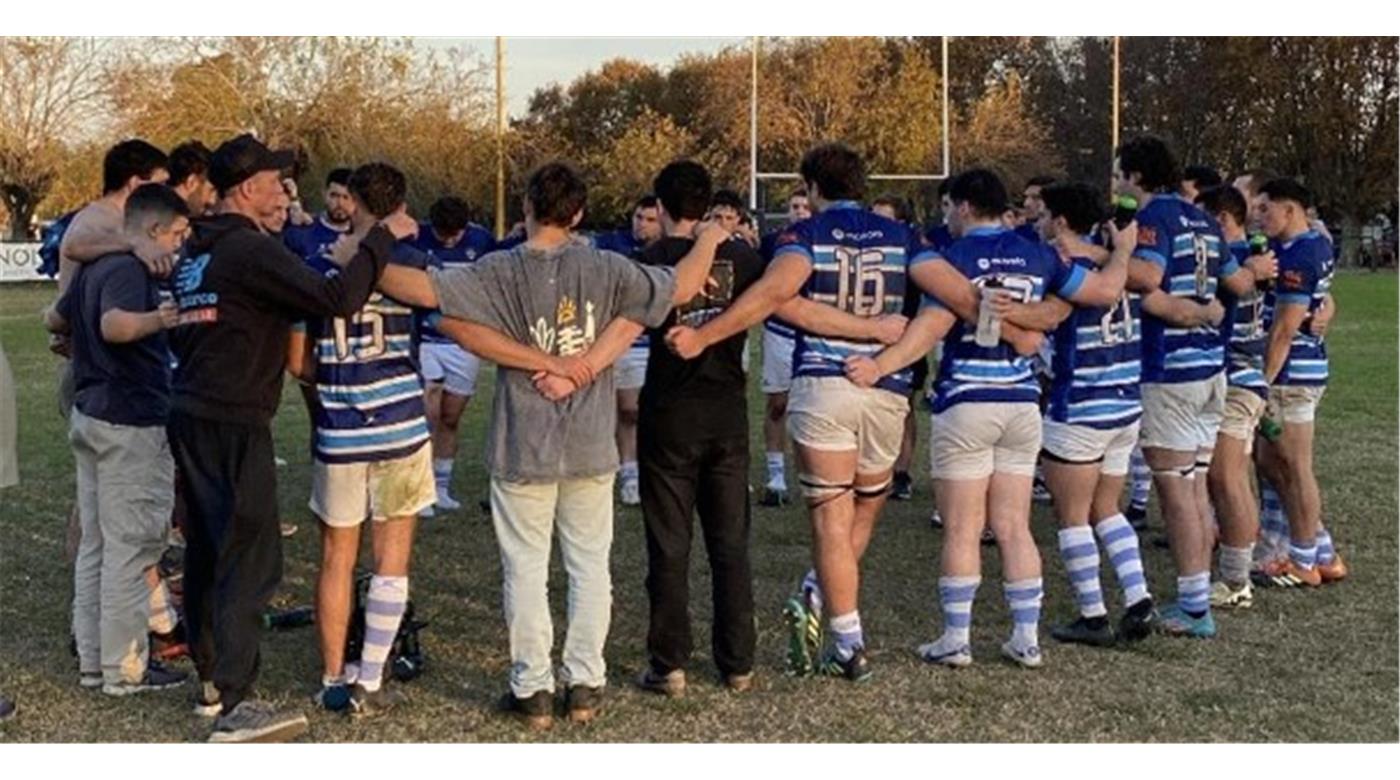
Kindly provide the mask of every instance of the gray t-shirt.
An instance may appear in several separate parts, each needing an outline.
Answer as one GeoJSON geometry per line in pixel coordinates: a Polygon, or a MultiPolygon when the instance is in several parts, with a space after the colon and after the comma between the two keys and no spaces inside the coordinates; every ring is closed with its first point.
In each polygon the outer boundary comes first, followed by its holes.
{"type": "MultiPolygon", "coordinates": [[[[573,242],[547,252],[523,245],[488,254],[473,264],[429,271],[443,315],[478,323],[551,354],[568,357],[585,351],[614,318],[621,317],[655,328],[663,322],[672,305],[675,281],[673,269],[643,266],[618,254],[573,242]]],[[[545,399],[533,386],[529,372],[499,368],[493,410],[486,443],[486,463],[492,477],[510,482],[545,483],[612,473],[619,466],[615,442],[616,400],[613,370],[604,371],[592,384],[557,403],[545,399]]]]}

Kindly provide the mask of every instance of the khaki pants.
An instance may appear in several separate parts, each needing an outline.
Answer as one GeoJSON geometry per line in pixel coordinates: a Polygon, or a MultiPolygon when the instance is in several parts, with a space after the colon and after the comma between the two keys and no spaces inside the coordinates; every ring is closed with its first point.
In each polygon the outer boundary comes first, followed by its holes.
{"type": "Polygon", "coordinates": [[[105,683],[138,682],[145,672],[148,655],[147,633],[151,590],[143,572],[157,563],[165,547],[173,502],[174,466],[164,427],[124,427],[88,417],[74,408],[70,424],[70,439],[77,463],[78,504],[82,533],[74,574],[73,629],[79,655],[79,669],[86,674],[101,671],[105,683]]]}
{"type": "Polygon", "coordinates": [[[602,687],[606,680],[603,653],[611,616],[611,586],[609,561],[613,532],[613,473],[600,476],[536,484],[512,483],[492,478],[490,487],[493,521],[502,558],[504,608],[511,654],[510,687],[516,698],[526,698],[541,690],[554,691],[554,678],[551,660],[553,629],[548,596],[548,576],[552,536],[557,532],[569,584],[567,599],[568,626],[562,657],[562,682],[567,686],[602,687]]]}

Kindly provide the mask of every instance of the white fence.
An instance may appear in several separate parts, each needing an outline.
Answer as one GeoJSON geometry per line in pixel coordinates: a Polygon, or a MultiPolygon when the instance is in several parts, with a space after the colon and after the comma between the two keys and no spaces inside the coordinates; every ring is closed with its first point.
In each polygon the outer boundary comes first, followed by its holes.
{"type": "Polygon", "coordinates": [[[40,243],[16,243],[0,242],[0,283],[46,281],[53,281],[39,273],[41,261],[38,252],[40,243]]]}

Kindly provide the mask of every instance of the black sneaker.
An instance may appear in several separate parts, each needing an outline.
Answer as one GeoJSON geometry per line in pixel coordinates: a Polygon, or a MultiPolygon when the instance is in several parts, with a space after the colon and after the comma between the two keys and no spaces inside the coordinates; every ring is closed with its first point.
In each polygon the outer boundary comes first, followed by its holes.
{"type": "Polygon", "coordinates": [[[188,673],[171,669],[155,661],[150,661],[146,671],[141,679],[136,682],[106,683],[102,684],[102,692],[107,695],[114,696],[123,696],[177,687],[185,683],[188,678],[188,673]]]}
{"type": "Polygon", "coordinates": [[[686,681],[684,670],[677,669],[665,674],[657,673],[649,663],[637,681],[638,687],[646,691],[663,695],[669,698],[680,698],[685,695],[686,681]]]}
{"type": "Polygon", "coordinates": [[[8,721],[16,715],[17,708],[14,702],[0,694],[0,724],[8,721]]]}
{"type": "Polygon", "coordinates": [[[1126,610],[1120,621],[1118,633],[1121,638],[1129,642],[1139,641],[1148,637],[1152,632],[1157,621],[1157,613],[1151,598],[1145,598],[1135,603],[1126,610]]]}
{"type": "Polygon", "coordinates": [[[349,701],[349,712],[352,717],[359,718],[375,717],[390,711],[406,700],[403,694],[382,684],[378,690],[372,692],[367,690],[361,684],[356,683],[351,690],[349,701]]]}
{"type": "Polygon", "coordinates": [[[827,650],[817,668],[818,673],[825,676],[842,677],[852,682],[862,682],[867,680],[872,676],[873,672],[866,657],[864,648],[857,648],[851,657],[843,661],[837,658],[833,648],[827,650]]]}
{"type": "Polygon", "coordinates": [[[902,501],[907,501],[912,499],[912,479],[907,472],[899,472],[894,475],[890,496],[891,500],[902,501]]]}
{"type": "Polygon", "coordinates": [[[524,699],[517,698],[512,692],[508,691],[502,696],[498,704],[501,711],[522,720],[529,730],[538,731],[550,728],[553,722],[554,712],[554,697],[551,691],[541,690],[524,699]]]}
{"type": "Polygon", "coordinates": [[[769,508],[777,508],[789,503],[788,495],[786,489],[781,489],[770,487],[765,487],[764,494],[760,502],[761,506],[769,508]]]}
{"type": "Polygon", "coordinates": [[[1066,643],[1081,644],[1097,647],[1108,647],[1113,645],[1117,639],[1106,617],[1088,618],[1081,616],[1069,624],[1056,626],[1051,631],[1051,636],[1058,641],[1066,643]]]}
{"type": "Polygon", "coordinates": [[[329,712],[343,713],[351,709],[351,688],[346,684],[342,682],[331,685],[324,685],[314,698],[317,706],[329,712]]]}
{"type": "Polygon", "coordinates": [[[268,743],[289,741],[305,733],[308,727],[307,719],[303,715],[278,712],[271,704],[262,701],[246,700],[239,702],[231,711],[219,715],[208,741],[212,743],[268,743]]]}
{"type": "Polygon", "coordinates": [[[601,713],[602,697],[602,689],[578,685],[567,688],[565,699],[565,707],[568,719],[571,723],[586,724],[591,722],[601,713]]]}
{"type": "Polygon", "coordinates": [[[1147,505],[1130,504],[1128,508],[1123,512],[1125,518],[1134,529],[1138,531],[1144,530],[1148,527],[1147,516],[1147,505]]]}

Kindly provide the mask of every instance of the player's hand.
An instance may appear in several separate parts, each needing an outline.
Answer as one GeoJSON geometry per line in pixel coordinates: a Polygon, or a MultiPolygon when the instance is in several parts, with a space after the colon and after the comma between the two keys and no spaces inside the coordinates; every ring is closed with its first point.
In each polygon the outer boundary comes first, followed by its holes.
{"type": "Polygon", "coordinates": [[[908,319],[900,314],[884,314],[875,318],[874,325],[874,338],[882,344],[889,345],[897,343],[903,336],[908,324],[908,319]]]}
{"type": "Polygon", "coordinates": [[[548,400],[555,402],[561,401],[578,390],[578,386],[568,378],[545,372],[538,372],[532,376],[532,381],[537,391],[548,400]]]}
{"type": "Polygon", "coordinates": [[[1138,228],[1136,220],[1131,221],[1126,227],[1119,229],[1112,219],[1105,220],[1104,227],[1110,241],[1110,246],[1116,249],[1130,250],[1136,247],[1137,243],[1138,228]]]}
{"type": "Polygon", "coordinates": [[[54,354],[66,359],[71,358],[71,339],[67,334],[54,333],[49,335],[49,340],[48,349],[54,354]]]}
{"type": "Polygon", "coordinates": [[[149,260],[142,258],[141,262],[145,266],[149,276],[158,279],[164,279],[169,277],[172,272],[174,264],[173,256],[169,255],[165,255],[160,257],[149,260]]]}
{"type": "Polygon", "coordinates": [[[881,377],[881,373],[877,363],[871,357],[859,355],[851,355],[845,359],[845,374],[849,381],[861,387],[872,387],[881,377]]]}
{"type": "Polygon", "coordinates": [[[1218,327],[1224,319],[1225,311],[1221,303],[1214,299],[1204,306],[1204,315],[1208,323],[1214,327],[1218,327]]]}
{"type": "Polygon", "coordinates": [[[303,209],[299,202],[293,201],[288,208],[288,221],[295,226],[306,226],[314,223],[314,217],[303,209]]]}
{"type": "Polygon", "coordinates": [[[179,323],[179,313],[178,306],[172,301],[164,301],[158,307],[156,311],[159,318],[161,330],[167,330],[176,327],[179,323]]]}
{"type": "Polygon", "coordinates": [[[716,246],[730,237],[729,231],[716,219],[708,216],[705,220],[697,223],[694,229],[694,235],[697,242],[704,240],[712,242],[716,246]]]}
{"type": "Polygon", "coordinates": [[[1313,336],[1320,339],[1325,337],[1326,333],[1335,314],[1336,308],[1332,306],[1321,306],[1312,313],[1308,320],[1308,333],[1313,336]]]}
{"type": "Polygon", "coordinates": [[[550,364],[549,373],[569,380],[578,388],[586,387],[593,382],[596,377],[594,370],[580,355],[571,357],[552,357],[549,362],[550,364]]]}
{"type": "Polygon", "coordinates": [[[696,329],[686,326],[674,326],[666,333],[665,340],[668,347],[672,352],[683,359],[690,360],[699,356],[707,346],[696,329]]]}
{"type": "Polygon", "coordinates": [[[343,268],[349,264],[359,249],[360,237],[346,234],[338,238],[328,251],[327,256],[336,266],[343,268]]]}
{"type": "Polygon", "coordinates": [[[1272,279],[1278,276],[1278,260],[1273,251],[1269,250],[1263,254],[1250,256],[1245,262],[1245,266],[1252,272],[1257,280],[1262,281],[1272,279]]]}
{"type": "Polygon", "coordinates": [[[418,222],[407,214],[406,210],[400,209],[382,219],[380,223],[393,234],[396,239],[401,240],[414,237],[418,234],[418,222]]]}
{"type": "Polygon", "coordinates": [[[990,308],[1002,321],[1012,321],[1012,317],[1023,305],[1015,300],[1010,294],[1002,290],[994,289],[982,289],[981,294],[988,302],[990,308]]]}
{"type": "Polygon", "coordinates": [[[1009,334],[1003,329],[1004,338],[1013,348],[1018,355],[1025,357],[1031,357],[1038,354],[1045,341],[1045,336],[1043,332],[1018,328],[1009,334]]]}

